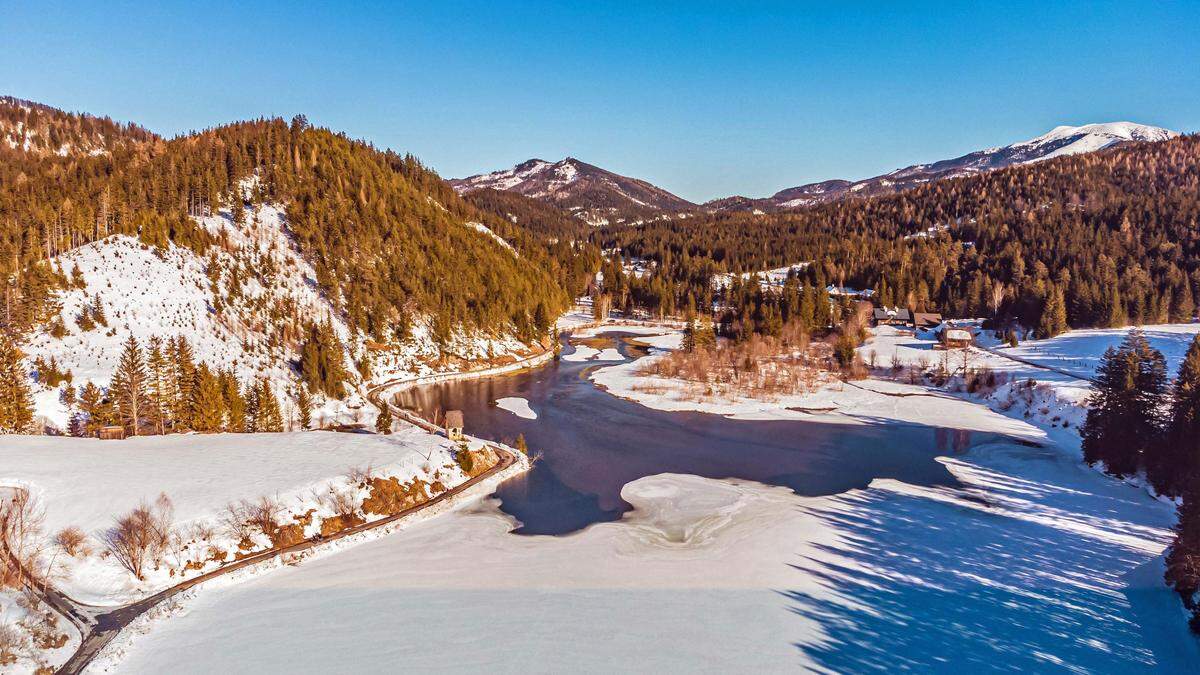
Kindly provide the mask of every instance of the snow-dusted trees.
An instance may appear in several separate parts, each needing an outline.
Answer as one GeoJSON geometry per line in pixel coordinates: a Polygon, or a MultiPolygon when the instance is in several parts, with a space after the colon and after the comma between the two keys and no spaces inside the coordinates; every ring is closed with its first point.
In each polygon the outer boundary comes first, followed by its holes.
{"type": "Polygon", "coordinates": [[[0,333],[0,433],[20,433],[29,431],[33,421],[33,407],[28,382],[28,376],[21,361],[22,355],[13,342],[0,333]]]}
{"type": "Polygon", "coordinates": [[[148,407],[146,366],[140,345],[134,336],[130,335],[126,341],[118,366],[113,376],[110,394],[115,400],[120,419],[130,435],[138,435],[142,420],[146,415],[148,407]]]}

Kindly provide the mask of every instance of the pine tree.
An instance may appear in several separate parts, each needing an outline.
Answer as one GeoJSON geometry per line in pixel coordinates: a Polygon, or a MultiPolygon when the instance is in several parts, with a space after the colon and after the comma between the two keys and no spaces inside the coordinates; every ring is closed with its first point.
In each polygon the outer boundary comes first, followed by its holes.
{"type": "Polygon", "coordinates": [[[1171,408],[1167,442],[1155,444],[1147,452],[1147,473],[1156,490],[1170,496],[1178,496],[1183,492],[1187,479],[1200,473],[1200,334],[1193,339],[1181,365],[1171,393],[1171,408]]]}
{"type": "Polygon", "coordinates": [[[114,398],[121,421],[131,436],[138,435],[142,421],[147,411],[147,380],[145,364],[141,348],[132,333],[125,342],[123,351],[112,381],[109,394],[114,398]]]}
{"type": "Polygon", "coordinates": [[[186,427],[191,427],[195,382],[196,384],[196,367],[191,346],[183,336],[176,336],[171,345],[172,384],[171,388],[174,396],[171,412],[174,424],[186,427]]]}
{"type": "Polygon", "coordinates": [[[221,431],[226,419],[225,401],[219,381],[206,364],[202,362],[196,369],[192,389],[192,396],[189,415],[191,429],[203,433],[213,433],[221,431]]]}
{"type": "Polygon", "coordinates": [[[1084,459],[1090,464],[1102,462],[1110,473],[1119,476],[1133,475],[1143,466],[1147,449],[1161,441],[1166,397],[1166,364],[1162,354],[1150,346],[1141,330],[1132,329],[1119,347],[1107,349],[1098,368],[1093,391],[1088,400],[1089,410],[1082,430],[1084,459]]]}
{"type": "Polygon", "coordinates": [[[259,383],[255,390],[253,398],[253,431],[261,433],[266,432],[283,432],[283,422],[279,404],[268,379],[264,378],[259,383]]]}
{"type": "Polygon", "coordinates": [[[157,433],[165,434],[168,415],[168,404],[171,400],[170,385],[170,365],[166,354],[163,350],[162,341],[158,336],[152,336],[148,342],[147,365],[147,372],[148,380],[147,395],[149,407],[148,416],[157,433]]]}
{"type": "Polygon", "coordinates": [[[296,391],[298,424],[302,430],[308,430],[311,424],[312,399],[307,387],[303,384],[299,384],[296,391]]]}
{"type": "Polygon", "coordinates": [[[1039,335],[1043,338],[1052,338],[1068,330],[1065,300],[1061,289],[1055,288],[1048,297],[1039,325],[1039,335]]]}
{"type": "Polygon", "coordinates": [[[386,404],[381,407],[377,417],[375,426],[377,433],[384,434],[390,434],[392,430],[393,417],[390,411],[390,406],[386,404]]]}
{"type": "Polygon", "coordinates": [[[310,325],[308,337],[301,349],[301,373],[303,381],[311,391],[320,391],[333,398],[340,400],[345,394],[343,383],[349,378],[344,367],[344,351],[330,323],[310,325]]]}
{"type": "Polygon", "coordinates": [[[240,385],[236,377],[231,370],[226,369],[217,374],[225,406],[226,418],[224,428],[227,432],[238,433],[245,432],[247,427],[247,402],[242,393],[240,385]]]}
{"type": "Polygon", "coordinates": [[[526,440],[523,433],[519,433],[517,438],[515,442],[515,448],[523,454],[528,455],[528,448],[526,440]]]}
{"type": "Polygon", "coordinates": [[[33,418],[33,405],[26,371],[21,361],[22,356],[18,348],[6,337],[0,334],[0,433],[28,433],[31,429],[33,418]]]}

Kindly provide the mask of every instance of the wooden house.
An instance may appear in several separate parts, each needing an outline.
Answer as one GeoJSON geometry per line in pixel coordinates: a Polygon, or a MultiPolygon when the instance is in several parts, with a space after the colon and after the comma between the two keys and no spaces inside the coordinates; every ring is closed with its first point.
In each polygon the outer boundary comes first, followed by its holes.
{"type": "Polygon", "coordinates": [[[920,330],[922,329],[929,330],[935,329],[943,323],[943,319],[940,313],[914,312],[912,319],[914,328],[920,330]]]}
{"type": "Polygon", "coordinates": [[[906,308],[896,308],[878,307],[873,310],[873,322],[877,325],[907,326],[911,321],[910,311],[906,308]]]}
{"type": "Polygon", "coordinates": [[[97,433],[97,437],[102,440],[123,440],[125,437],[125,430],[123,426],[115,425],[105,426],[98,429],[97,433]]]}
{"type": "Polygon", "coordinates": [[[452,441],[459,441],[463,440],[464,417],[462,410],[451,410],[446,412],[445,417],[445,432],[447,437],[452,441]]]}
{"type": "Polygon", "coordinates": [[[967,348],[973,344],[973,334],[968,330],[960,328],[953,328],[947,327],[942,334],[942,342],[947,349],[960,348],[967,348]]]}

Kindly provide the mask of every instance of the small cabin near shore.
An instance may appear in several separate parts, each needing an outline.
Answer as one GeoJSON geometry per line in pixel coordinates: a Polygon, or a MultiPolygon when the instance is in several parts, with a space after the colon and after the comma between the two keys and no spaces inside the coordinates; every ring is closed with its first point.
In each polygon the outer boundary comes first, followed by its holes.
{"type": "Polygon", "coordinates": [[[115,425],[100,427],[97,432],[97,437],[101,440],[123,440],[125,437],[125,430],[123,426],[115,425]]]}
{"type": "Polygon", "coordinates": [[[463,440],[464,417],[462,410],[451,410],[446,412],[444,425],[447,438],[453,441],[459,441],[463,440]]]}

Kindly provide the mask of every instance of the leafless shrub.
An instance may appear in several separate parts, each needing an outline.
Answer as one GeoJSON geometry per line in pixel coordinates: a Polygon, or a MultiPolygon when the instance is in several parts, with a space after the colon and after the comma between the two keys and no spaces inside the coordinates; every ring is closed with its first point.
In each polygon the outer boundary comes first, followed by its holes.
{"type": "Polygon", "coordinates": [[[321,506],[333,514],[339,516],[345,516],[355,512],[358,506],[356,493],[351,489],[345,488],[337,488],[331,486],[327,492],[322,493],[318,496],[318,500],[321,506]]]}
{"type": "Polygon", "coordinates": [[[91,552],[86,543],[86,535],[80,527],[70,526],[61,530],[55,537],[55,543],[69,556],[74,557],[78,556],[87,557],[91,552]]]}
{"type": "Polygon", "coordinates": [[[371,464],[363,466],[350,467],[346,473],[346,478],[353,484],[363,486],[369,484],[376,474],[376,471],[371,464]]]}
{"type": "Polygon", "coordinates": [[[20,588],[36,580],[35,576],[41,568],[41,560],[43,551],[41,533],[45,513],[37,499],[24,489],[15,489],[7,499],[0,498],[0,587],[20,588]]]}
{"type": "Polygon", "coordinates": [[[192,524],[189,532],[189,536],[192,541],[199,542],[210,541],[216,534],[216,529],[213,524],[207,521],[197,521],[192,524]]]}
{"type": "Polygon", "coordinates": [[[227,534],[232,538],[239,541],[249,538],[252,533],[252,527],[250,521],[251,504],[245,500],[230,502],[221,517],[221,524],[227,534]]]}
{"type": "Polygon", "coordinates": [[[250,523],[258,527],[261,532],[270,535],[279,528],[279,517],[282,511],[282,507],[277,499],[264,496],[250,506],[248,513],[250,523]]]}
{"type": "Polygon", "coordinates": [[[25,632],[20,630],[14,625],[6,623],[0,623],[0,667],[14,663],[22,652],[29,648],[29,639],[25,632]]]}
{"type": "Polygon", "coordinates": [[[143,502],[128,513],[117,518],[113,526],[103,533],[102,540],[109,551],[115,556],[119,563],[140,580],[144,580],[144,566],[150,558],[159,536],[155,531],[155,516],[150,506],[143,502]]]}

